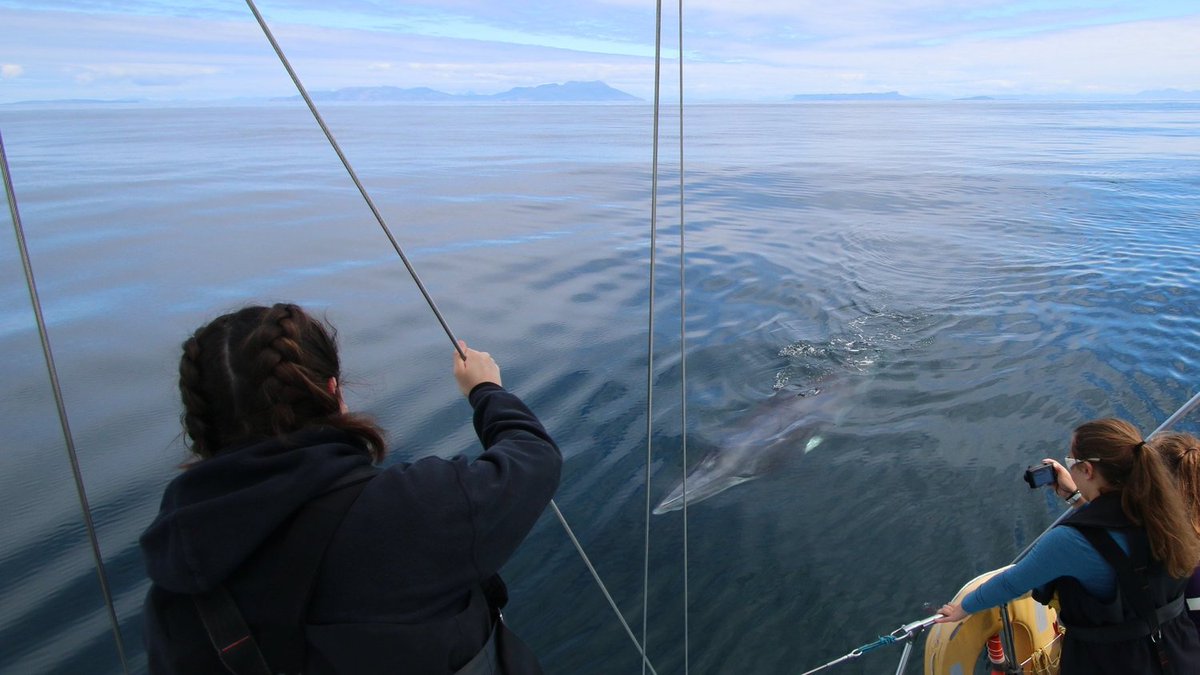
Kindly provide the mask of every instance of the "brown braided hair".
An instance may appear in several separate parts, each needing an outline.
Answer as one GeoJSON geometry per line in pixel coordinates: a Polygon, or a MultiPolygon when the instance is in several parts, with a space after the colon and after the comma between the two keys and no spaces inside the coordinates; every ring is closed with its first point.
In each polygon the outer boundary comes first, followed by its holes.
{"type": "Polygon", "coordinates": [[[1156,442],[1147,444],[1133,425],[1122,420],[1108,418],[1086,423],[1076,428],[1072,438],[1071,452],[1077,459],[1092,459],[1095,468],[1113,490],[1120,492],[1123,510],[1128,518],[1145,529],[1152,553],[1174,578],[1188,577],[1200,561],[1200,539],[1189,525],[1188,510],[1156,442]]]}
{"type": "Polygon", "coordinates": [[[252,306],[221,316],[202,327],[183,343],[179,385],[184,410],[181,419],[192,453],[202,460],[235,443],[271,437],[281,437],[306,427],[322,425],[340,428],[360,438],[367,445],[374,460],[381,460],[386,450],[382,431],[370,418],[341,411],[341,399],[337,391],[330,391],[331,378],[341,379],[334,328],[315,319],[295,304],[279,303],[270,307],[252,306]]]}
{"type": "Polygon", "coordinates": [[[1163,456],[1169,468],[1175,476],[1180,490],[1188,507],[1193,529],[1200,535],[1200,440],[1190,434],[1179,432],[1170,432],[1156,435],[1151,440],[1163,456]]]}

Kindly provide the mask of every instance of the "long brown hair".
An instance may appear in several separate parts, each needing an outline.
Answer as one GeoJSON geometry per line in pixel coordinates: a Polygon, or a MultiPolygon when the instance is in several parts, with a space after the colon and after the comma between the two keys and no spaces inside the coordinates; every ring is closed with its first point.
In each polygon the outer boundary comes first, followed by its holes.
{"type": "Polygon", "coordinates": [[[1151,441],[1163,456],[1169,469],[1175,476],[1191,517],[1193,529],[1200,535],[1200,439],[1184,432],[1171,432],[1153,436],[1151,441]]]}
{"type": "Polygon", "coordinates": [[[329,388],[330,378],[341,379],[334,328],[308,315],[298,305],[281,303],[269,307],[252,306],[221,316],[202,327],[183,343],[179,385],[184,409],[181,419],[193,453],[200,459],[208,458],[233,443],[270,437],[280,437],[306,427],[321,425],[344,429],[366,443],[374,460],[379,461],[386,450],[382,430],[366,417],[341,412],[340,396],[329,388]]]}
{"type": "Polygon", "coordinates": [[[1188,513],[1184,501],[1160,453],[1154,446],[1143,441],[1139,432],[1131,423],[1111,418],[1085,423],[1076,429],[1072,438],[1072,454],[1078,459],[1093,459],[1093,465],[1111,488],[1120,492],[1123,510],[1128,518],[1145,529],[1153,554],[1173,577],[1182,578],[1189,576],[1200,561],[1200,539],[1189,525],[1188,513]]]}

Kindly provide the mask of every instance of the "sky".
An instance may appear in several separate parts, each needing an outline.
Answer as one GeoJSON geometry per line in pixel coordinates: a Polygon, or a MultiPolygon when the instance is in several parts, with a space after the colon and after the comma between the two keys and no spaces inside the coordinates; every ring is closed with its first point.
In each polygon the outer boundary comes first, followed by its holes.
{"type": "MultiPolygon", "coordinates": [[[[1019,95],[1077,97],[1118,96],[1165,88],[1200,92],[1200,0],[685,0],[683,10],[684,101],[783,101],[796,94],[889,92],[924,98],[1019,95]]],[[[315,91],[357,86],[427,87],[450,93],[496,93],[520,86],[596,80],[650,101],[654,92],[656,5],[648,0],[254,0],[307,88],[315,91]]],[[[296,91],[243,0],[0,0],[0,102],[71,99],[176,101],[291,96],[296,91]]],[[[666,101],[678,98],[679,4],[663,4],[662,85],[666,101]]]]}

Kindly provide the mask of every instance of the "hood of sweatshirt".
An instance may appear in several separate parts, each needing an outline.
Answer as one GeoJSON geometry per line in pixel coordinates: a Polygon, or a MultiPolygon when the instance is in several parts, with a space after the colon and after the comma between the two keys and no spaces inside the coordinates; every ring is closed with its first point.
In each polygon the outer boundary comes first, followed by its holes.
{"type": "Polygon", "coordinates": [[[176,593],[208,592],[229,577],[267,538],[309,500],[325,491],[334,481],[354,469],[372,463],[366,447],[353,436],[341,430],[326,427],[302,430],[284,439],[270,439],[230,448],[189,468],[170,482],[164,493],[157,517],[139,539],[149,578],[165,590],[176,593]]]}

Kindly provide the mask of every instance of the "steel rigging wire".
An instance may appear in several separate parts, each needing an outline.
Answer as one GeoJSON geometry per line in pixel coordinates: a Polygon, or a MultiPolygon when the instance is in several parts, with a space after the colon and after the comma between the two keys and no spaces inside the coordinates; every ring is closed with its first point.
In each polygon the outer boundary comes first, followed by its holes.
{"type": "Polygon", "coordinates": [[[683,502],[682,511],[682,532],[683,630],[684,673],[689,675],[689,561],[688,548],[687,447],[687,404],[686,293],[685,259],[686,255],[685,220],[684,129],[684,63],[683,40],[683,0],[678,0],[678,70],[679,160],[679,252],[680,352],[681,454],[683,502]]]}
{"type": "MultiPolygon", "coordinates": [[[[648,311],[646,385],[646,436],[644,536],[642,607],[642,649],[648,649],[648,615],[651,506],[650,484],[653,455],[654,324],[656,279],[657,220],[658,186],[661,68],[662,0],[656,1],[655,57],[653,109],[650,215],[648,311]]],[[[641,675],[645,675],[644,663],[641,675]]]]}
{"type": "MultiPolygon", "coordinates": [[[[680,313],[679,325],[681,437],[682,495],[682,527],[683,639],[684,673],[689,673],[688,540],[687,443],[686,318],[686,286],[685,263],[686,254],[684,148],[683,1],[678,0],[678,46],[679,202],[679,291],[680,313]]],[[[651,478],[653,425],[654,335],[658,174],[659,167],[662,36],[662,1],[656,2],[656,25],[652,161],[651,182],[650,253],[647,364],[647,425],[645,531],[643,575],[643,645],[648,649],[647,639],[649,583],[649,565],[651,500],[649,488],[651,478]]]]}
{"type": "Polygon", "coordinates": [[[85,526],[89,541],[101,590],[106,607],[123,673],[129,672],[118,619],[89,502],[87,496],[74,441],[55,364],[21,220],[3,142],[0,135],[0,169],[28,289],[60,423],[85,526]]]}
{"type": "MultiPolygon", "coordinates": [[[[331,132],[270,29],[253,0],[245,1],[273,49],[332,147],[405,266],[461,358],[466,357],[457,340],[396,239],[331,132]]],[[[643,644],[638,641],[557,504],[551,499],[551,507],[629,637],[633,642],[642,658],[643,674],[648,668],[651,673],[657,674],[644,649],[643,644]]]]}

